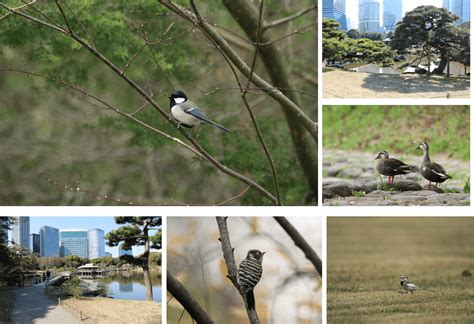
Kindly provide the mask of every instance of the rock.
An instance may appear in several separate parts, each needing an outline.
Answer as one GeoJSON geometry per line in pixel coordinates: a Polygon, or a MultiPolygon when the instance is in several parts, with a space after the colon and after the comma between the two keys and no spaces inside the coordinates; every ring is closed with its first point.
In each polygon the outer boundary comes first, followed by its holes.
{"type": "Polygon", "coordinates": [[[352,196],[352,191],[351,186],[345,183],[333,183],[335,184],[331,184],[324,187],[323,191],[323,193],[325,189],[328,195],[331,193],[335,196],[344,197],[348,197],[352,196]]]}
{"type": "Polygon", "coordinates": [[[362,172],[361,168],[354,167],[350,167],[352,168],[341,169],[338,174],[339,177],[354,179],[356,179],[360,177],[363,172],[362,172]]]}
{"type": "Polygon", "coordinates": [[[422,189],[421,185],[416,182],[408,180],[398,180],[400,181],[395,181],[392,183],[385,183],[384,186],[388,187],[392,190],[401,191],[418,191],[422,190],[422,189]]]}
{"type": "Polygon", "coordinates": [[[428,190],[433,191],[437,193],[444,193],[444,191],[440,188],[432,185],[430,186],[427,185],[423,188],[426,190],[428,190]]]}

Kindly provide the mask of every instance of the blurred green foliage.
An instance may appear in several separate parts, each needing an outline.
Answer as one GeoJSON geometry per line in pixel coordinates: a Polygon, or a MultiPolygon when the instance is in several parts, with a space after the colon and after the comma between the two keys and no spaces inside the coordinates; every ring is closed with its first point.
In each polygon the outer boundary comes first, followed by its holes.
{"type": "MultiPolygon", "coordinates": [[[[126,204],[217,204],[245,190],[245,185],[219,171],[178,145],[110,111],[91,105],[90,99],[69,89],[33,76],[3,71],[0,75],[0,108],[1,162],[0,183],[5,184],[0,191],[0,205],[116,205],[117,201],[104,199],[102,195],[119,199],[126,204]],[[90,193],[73,191],[80,177],[80,187],[90,193]],[[56,180],[57,184],[46,181],[46,177],[56,180]]],[[[171,14],[155,0],[119,1],[73,0],[61,3],[74,31],[121,69],[134,59],[125,73],[153,97],[168,112],[168,94],[174,89],[182,89],[214,120],[231,129],[233,134],[225,135],[205,124],[191,131],[206,150],[226,165],[254,180],[274,193],[270,168],[252,127],[235,81],[230,76],[230,70],[218,51],[191,25],[181,18],[171,14]],[[144,37],[155,44],[136,55],[144,44],[144,37]]],[[[11,14],[0,21],[0,66],[30,71],[63,80],[105,100],[126,113],[135,113],[135,117],[160,130],[185,141],[182,135],[164,118],[149,106],[144,106],[144,100],[89,52],[63,35],[11,14]]],[[[258,92],[248,97],[276,165],[284,203],[288,205],[303,204],[309,188],[294,151],[287,124],[279,104],[258,92]]],[[[301,95],[302,108],[311,118],[316,119],[316,82],[316,59],[314,55],[315,29],[282,40],[279,47],[285,55],[296,89],[310,95],[301,95]]],[[[240,34],[240,29],[220,2],[198,3],[202,13],[212,22],[240,34]]],[[[297,4],[291,4],[275,1],[264,11],[268,19],[280,18],[314,3],[308,0],[297,4]]],[[[53,22],[65,25],[54,1],[34,4],[53,22]]],[[[275,38],[307,25],[314,17],[309,14],[296,19],[291,25],[275,28],[275,38]]],[[[260,205],[271,203],[250,189],[246,194],[231,204],[260,205]]],[[[254,50],[231,43],[246,61],[251,62],[254,50]]],[[[268,79],[262,63],[257,61],[256,72],[268,79]]],[[[22,8],[26,13],[48,20],[32,8],[22,8]]],[[[24,5],[19,1],[6,1],[7,6],[14,7],[24,5]]],[[[188,1],[176,1],[188,7],[188,1]]],[[[0,16],[7,13],[0,9],[0,16]]]]}
{"type": "Polygon", "coordinates": [[[375,152],[386,150],[391,153],[414,155],[417,144],[423,141],[429,142],[431,154],[443,154],[457,159],[470,160],[470,112],[468,106],[323,106],[323,149],[330,149],[354,150],[375,152]]]}

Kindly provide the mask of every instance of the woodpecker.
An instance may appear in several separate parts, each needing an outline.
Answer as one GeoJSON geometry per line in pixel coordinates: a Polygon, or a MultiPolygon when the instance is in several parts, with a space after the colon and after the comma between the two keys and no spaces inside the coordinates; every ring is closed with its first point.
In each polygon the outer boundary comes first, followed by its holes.
{"type": "Polygon", "coordinates": [[[246,296],[247,302],[249,309],[255,309],[255,301],[254,297],[253,290],[259,281],[262,275],[263,270],[262,265],[263,256],[265,253],[258,250],[253,249],[248,251],[247,256],[240,264],[239,266],[237,279],[240,286],[241,290],[246,296]]]}

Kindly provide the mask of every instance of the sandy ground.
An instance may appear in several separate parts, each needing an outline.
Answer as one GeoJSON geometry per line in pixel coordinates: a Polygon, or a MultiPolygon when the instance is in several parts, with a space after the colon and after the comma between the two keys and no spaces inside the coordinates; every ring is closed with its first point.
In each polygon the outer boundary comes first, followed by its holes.
{"type": "Polygon", "coordinates": [[[119,323],[139,323],[143,324],[147,323],[161,323],[161,304],[156,302],[146,301],[119,300],[100,297],[92,298],[77,299],[71,298],[63,301],[61,304],[70,309],[77,314],[82,310],[82,323],[118,324],[119,323]]]}
{"type": "Polygon", "coordinates": [[[11,291],[15,294],[11,317],[12,323],[25,324],[25,323],[44,324],[60,324],[64,323],[73,324],[80,323],[79,318],[61,306],[58,306],[56,302],[49,298],[45,293],[45,289],[43,283],[35,286],[15,289],[11,291]]]}
{"type": "Polygon", "coordinates": [[[469,80],[456,78],[446,78],[442,76],[399,75],[378,74],[357,72],[350,72],[337,70],[323,73],[323,98],[417,98],[432,99],[436,98],[440,99],[449,97],[453,99],[470,98],[470,85],[469,80]]]}

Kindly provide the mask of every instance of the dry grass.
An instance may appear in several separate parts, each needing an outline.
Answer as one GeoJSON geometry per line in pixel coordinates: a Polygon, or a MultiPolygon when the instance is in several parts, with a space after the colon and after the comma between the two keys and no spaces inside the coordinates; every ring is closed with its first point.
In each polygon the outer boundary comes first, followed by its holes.
{"type": "Polygon", "coordinates": [[[462,277],[463,270],[474,272],[474,218],[417,218],[413,217],[391,218],[328,218],[328,323],[341,322],[431,322],[435,321],[466,322],[474,320],[474,277],[462,277]],[[399,279],[400,275],[406,275],[419,286],[434,290],[436,292],[420,291],[412,295],[400,293],[399,279]]]}
{"type": "Polygon", "coordinates": [[[337,70],[323,73],[323,98],[330,98],[405,98],[445,99],[449,96],[454,99],[470,98],[470,81],[466,78],[447,78],[433,75],[427,76],[414,75],[410,74],[404,75],[395,75],[354,72],[337,70]]]}
{"type": "Polygon", "coordinates": [[[150,301],[116,300],[108,298],[96,297],[98,298],[85,298],[77,299],[71,298],[61,302],[68,309],[77,314],[82,310],[84,323],[118,324],[121,323],[138,323],[142,324],[161,323],[161,304],[156,302],[150,301]]]}

